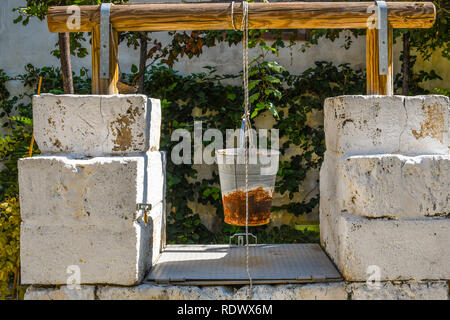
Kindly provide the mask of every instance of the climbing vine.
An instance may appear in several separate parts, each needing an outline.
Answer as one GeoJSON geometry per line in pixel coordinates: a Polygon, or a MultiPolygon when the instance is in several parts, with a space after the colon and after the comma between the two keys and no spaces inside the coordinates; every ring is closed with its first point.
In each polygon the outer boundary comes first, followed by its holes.
{"type": "MultiPolygon", "coordinates": [[[[23,298],[23,290],[18,281],[20,260],[19,256],[20,224],[19,192],[17,163],[19,159],[28,156],[32,134],[32,109],[30,103],[26,103],[35,92],[35,90],[12,97],[7,89],[6,83],[11,80],[19,80],[27,87],[35,88],[41,75],[44,79],[42,86],[42,92],[62,93],[62,83],[60,69],[52,67],[37,68],[28,64],[25,68],[26,73],[13,78],[6,75],[4,71],[0,69],[0,119],[3,123],[2,128],[6,133],[0,135],[0,261],[0,299],[11,298],[23,298]]],[[[90,81],[85,70],[81,70],[80,76],[74,76],[78,93],[90,93],[90,81]]],[[[38,146],[34,143],[32,155],[39,154],[38,146]]]]}
{"type": "MultiPolygon", "coordinates": [[[[291,200],[310,170],[319,168],[325,149],[323,128],[307,125],[308,114],[322,109],[324,99],[329,96],[360,93],[364,90],[364,74],[360,71],[354,71],[347,65],[336,66],[326,62],[317,62],[314,68],[310,68],[300,75],[292,75],[276,63],[262,60],[252,66],[250,83],[259,84],[251,90],[251,97],[255,106],[254,110],[258,110],[258,104],[270,104],[274,106],[265,108],[276,117],[275,128],[279,128],[281,139],[287,138],[280,151],[284,154],[290,147],[300,147],[302,152],[289,159],[280,162],[276,191],[282,194],[287,192],[291,200]]],[[[223,80],[237,76],[217,76],[212,68],[206,73],[183,76],[164,66],[153,66],[149,73],[145,92],[150,96],[161,98],[163,109],[162,149],[171,151],[176,142],[170,141],[170,135],[173,130],[181,128],[193,131],[193,121],[202,121],[203,129],[216,128],[225,133],[226,129],[239,127],[242,114],[242,90],[240,86],[222,85],[223,80]],[[195,107],[201,110],[201,116],[191,116],[195,107]]],[[[181,243],[226,241],[228,235],[240,229],[222,223],[218,234],[212,234],[201,224],[199,216],[192,212],[186,200],[216,207],[219,215],[223,214],[217,170],[214,170],[211,178],[192,182],[198,175],[193,165],[173,165],[169,160],[168,168],[167,198],[171,208],[168,218],[168,241],[181,243]]],[[[273,208],[273,212],[283,210],[298,215],[310,212],[318,203],[318,195],[309,199],[273,208]]],[[[258,227],[256,232],[268,231],[267,227],[258,227]]],[[[300,231],[295,233],[299,237],[303,236],[300,231]]]]}
{"type": "Polygon", "coordinates": [[[23,289],[18,285],[19,267],[19,252],[20,230],[20,218],[19,201],[18,197],[6,197],[0,204],[0,300],[13,296],[19,298],[23,298],[23,289]]]}
{"type": "MultiPolygon", "coordinates": [[[[309,122],[312,115],[322,112],[324,98],[345,94],[359,94],[365,92],[365,76],[362,70],[354,70],[347,64],[336,66],[329,62],[319,61],[301,74],[291,74],[276,61],[279,49],[293,47],[296,31],[287,41],[282,39],[282,30],[251,30],[249,46],[258,52],[250,62],[250,86],[251,118],[256,121],[258,117],[270,115],[274,118],[274,127],[280,130],[282,158],[280,162],[275,191],[288,196],[291,203],[272,207],[273,212],[287,212],[297,216],[311,212],[319,204],[318,183],[301,200],[294,200],[300,186],[310,171],[319,170],[325,150],[323,126],[309,122]],[[300,151],[288,157],[290,148],[300,151]],[[269,33],[272,39],[269,44],[265,39],[269,33]]],[[[133,85],[137,78],[143,77],[142,92],[152,97],[161,99],[163,117],[161,141],[161,149],[170,152],[175,144],[170,138],[173,131],[182,128],[192,132],[194,121],[202,120],[203,129],[216,128],[222,131],[240,126],[243,99],[242,86],[228,83],[240,83],[241,74],[231,75],[218,75],[214,67],[207,67],[203,73],[182,75],[171,69],[183,57],[199,57],[206,48],[222,43],[237,45],[242,41],[242,32],[229,31],[170,32],[170,40],[164,46],[153,33],[122,33],[119,38],[133,48],[140,47],[144,38],[149,47],[141,57],[141,67],[133,66],[130,74],[122,74],[122,80],[133,85]]],[[[24,74],[11,77],[0,69],[0,118],[7,133],[0,136],[0,255],[0,299],[11,295],[11,284],[17,275],[19,260],[19,230],[20,220],[17,177],[17,160],[27,154],[32,132],[32,115],[29,91],[17,96],[11,96],[5,84],[12,79],[20,81],[34,93],[40,76],[43,77],[42,92],[63,93],[61,69],[53,67],[37,67],[27,64],[24,74]]],[[[198,167],[191,165],[174,165],[169,158],[167,165],[168,243],[225,243],[232,234],[242,229],[222,223],[212,233],[203,225],[199,215],[190,208],[189,203],[197,202],[203,205],[213,205],[219,218],[224,218],[217,169],[212,170],[211,177],[199,179],[198,167]]],[[[431,30],[411,30],[411,45],[423,59],[429,58],[433,50],[442,49],[442,55],[449,59],[448,7],[445,0],[435,0],[438,21],[431,30]]],[[[318,232],[296,230],[289,226],[274,227],[262,226],[252,230],[263,243],[318,242],[318,232]]],[[[340,30],[311,30],[309,40],[304,42],[300,51],[317,44],[322,37],[333,41],[344,35],[344,49],[350,48],[354,37],[365,34],[363,30],[353,30],[342,34],[340,30]]],[[[27,23],[32,16],[44,19],[47,6],[62,3],[58,0],[52,1],[31,0],[25,11],[18,8],[17,22],[27,23]]],[[[423,94],[430,93],[421,86],[426,81],[440,78],[437,71],[412,73],[409,94],[423,94]]],[[[75,92],[83,94],[92,92],[88,70],[82,69],[73,78],[75,92]]],[[[85,34],[71,34],[71,51],[74,56],[83,57],[88,53],[83,46],[85,34]]],[[[70,4],[100,3],[105,1],[73,0],[70,4]]],[[[403,74],[397,74],[395,80],[396,89],[401,88],[403,74]]],[[[412,70],[417,58],[411,55],[408,68],[412,70]]],[[[449,94],[448,89],[436,89],[432,93],[449,94]]],[[[401,35],[406,30],[397,30],[396,35],[401,35]]],[[[32,154],[40,153],[36,145],[32,154]]],[[[54,49],[53,54],[59,56],[59,51],[54,49]]],[[[18,286],[16,295],[20,296],[21,292],[18,286]]]]}

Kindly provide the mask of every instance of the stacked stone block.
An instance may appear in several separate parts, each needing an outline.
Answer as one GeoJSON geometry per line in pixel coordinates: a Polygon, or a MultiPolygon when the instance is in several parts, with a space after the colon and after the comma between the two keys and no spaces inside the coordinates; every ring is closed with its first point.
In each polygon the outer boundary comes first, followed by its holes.
{"type": "Polygon", "coordinates": [[[79,276],[80,284],[94,284],[98,283],[124,285],[132,285],[140,282],[158,256],[164,243],[164,222],[165,154],[159,151],[161,113],[159,100],[149,99],[143,95],[84,96],[43,94],[33,97],[34,131],[35,138],[42,155],[19,160],[19,181],[22,222],[21,229],[21,280],[23,284],[58,285],[73,282],[79,276]],[[152,205],[151,211],[138,210],[137,205],[143,203],[152,205]]]}
{"type": "Polygon", "coordinates": [[[449,123],[449,99],[443,96],[341,96],[325,100],[325,129],[327,150],[320,175],[320,217],[321,243],[347,281],[366,281],[373,274],[374,266],[381,272],[377,276],[380,281],[407,280],[441,280],[450,279],[450,170],[449,143],[448,133],[449,123]]]}

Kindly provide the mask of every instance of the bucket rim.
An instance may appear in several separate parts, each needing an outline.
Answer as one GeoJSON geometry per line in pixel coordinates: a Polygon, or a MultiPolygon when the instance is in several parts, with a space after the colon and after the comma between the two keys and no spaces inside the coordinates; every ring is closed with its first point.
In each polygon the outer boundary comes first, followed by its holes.
{"type": "MultiPolygon", "coordinates": [[[[216,155],[229,156],[235,156],[240,154],[245,149],[241,148],[228,148],[226,149],[220,149],[216,150],[216,155]],[[239,150],[243,150],[240,153],[239,150]]],[[[257,150],[257,155],[268,155],[272,156],[281,155],[280,151],[272,149],[262,149],[252,148],[249,150],[257,150]]]]}

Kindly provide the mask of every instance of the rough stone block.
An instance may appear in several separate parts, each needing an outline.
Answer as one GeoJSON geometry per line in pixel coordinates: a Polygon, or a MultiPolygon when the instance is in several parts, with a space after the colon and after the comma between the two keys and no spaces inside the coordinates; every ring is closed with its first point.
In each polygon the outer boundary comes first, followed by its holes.
{"type": "MultiPolygon", "coordinates": [[[[293,285],[254,285],[253,290],[253,299],[274,300],[344,300],[348,299],[355,300],[447,300],[449,287],[447,281],[390,281],[379,283],[380,288],[370,287],[364,282],[317,283],[293,285]]],[[[248,299],[248,285],[237,290],[230,286],[182,286],[160,285],[152,283],[145,283],[140,285],[129,287],[109,286],[99,285],[96,291],[94,286],[83,286],[78,290],[72,290],[64,286],[53,288],[29,287],[25,294],[25,300],[92,300],[96,298],[102,300],[227,300],[248,299]]]]}
{"type": "Polygon", "coordinates": [[[399,155],[374,155],[372,156],[355,156],[347,157],[342,160],[342,170],[337,172],[342,184],[338,187],[341,195],[337,200],[342,200],[341,209],[353,214],[369,217],[414,218],[441,216],[450,216],[450,156],[425,156],[407,157],[399,155]]]}
{"type": "Polygon", "coordinates": [[[439,281],[431,282],[433,281],[417,282],[410,281],[408,282],[401,282],[397,283],[389,282],[381,282],[379,288],[373,288],[366,285],[366,283],[352,283],[348,284],[347,288],[351,300],[447,300],[449,289],[447,281],[439,281]]]}
{"type": "Polygon", "coordinates": [[[151,283],[147,283],[134,287],[127,287],[105,286],[99,287],[97,293],[100,300],[212,300],[230,300],[233,296],[233,290],[229,288],[216,286],[206,287],[201,288],[197,286],[182,286],[160,285],[151,283]]]}
{"type": "Polygon", "coordinates": [[[368,267],[374,265],[380,268],[380,281],[395,280],[441,280],[450,278],[450,249],[448,245],[450,241],[450,218],[432,218],[401,220],[379,219],[370,219],[333,211],[325,212],[321,211],[321,243],[341,272],[347,281],[366,281],[370,275],[368,267]]]}
{"type": "Polygon", "coordinates": [[[127,285],[135,284],[142,279],[161,248],[163,223],[165,158],[162,152],[150,152],[143,156],[125,157],[99,157],[86,160],[76,159],[60,156],[43,156],[21,159],[18,164],[22,221],[21,232],[21,278],[23,284],[65,284],[69,276],[66,272],[68,266],[75,265],[80,268],[82,284],[105,283],[127,285]],[[154,206],[147,220],[142,211],[137,211],[136,203],[149,203],[154,206]]]}
{"type": "Polygon", "coordinates": [[[159,150],[161,115],[160,101],[156,99],[149,99],[144,95],[64,95],[42,94],[33,96],[34,136],[42,154],[67,154],[83,156],[130,155],[142,154],[150,150],[159,150]]]}
{"type": "Polygon", "coordinates": [[[357,95],[353,96],[342,96],[326,99],[324,106],[324,124],[326,135],[326,149],[344,155],[372,154],[383,153],[398,153],[408,155],[433,154],[448,154],[449,101],[448,97],[435,95],[425,96],[368,96],[357,95]]]}
{"type": "MultiPolygon", "coordinates": [[[[336,283],[325,283],[280,285],[272,286],[274,285],[258,285],[253,287],[253,299],[260,300],[346,300],[348,296],[346,291],[344,282],[338,282],[336,283]]],[[[249,286],[244,286],[237,291],[233,299],[239,299],[246,300],[248,297],[249,286]]]]}
{"type": "MultiPolygon", "coordinates": [[[[244,286],[238,290],[234,290],[229,286],[182,286],[160,285],[149,283],[133,287],[127,287],[103,286],[98,288],[97,293],[100,300],[204,300],[212,299],[217,300],[246,300],[248,297],[248,286],[244,286]]],[[[346,300],[348,295],[343,281],[338,283],[324,283],[293,285],[255,285],[253,288],[253,299],[258,300],[346,300]]]]}
{"type": "Polygon", "coordinates": [[[338,190],[338,186],[340,182],[339,175],[342,165],[342,157],[335,153],[327,150],[320,170],[320,197],[319,210],[320,232],[320,240],[322,245],[328,254],[332,257],[337,257],[339,246],[341,242],[341,235],[339,225],[340,222],[339,217],[341,210],[342,201],[338,200],[342,198],[338,190]]]}
{"type": "Polygon", "coordinates": [[[78,288],[71,289],[66,286],[64,286],[53,288],[32,287],[27,288],[25,293],[24,300],[95,300],[95,286],[83,285],[78,288]]]}
{"type": "Polygon", "coordinates": [[[396,219],[434,217],[448,217],[450,213],[450,195],[448,191],[450,187],[450,157],[446,155],[429,155],[412,157],[399,155],[386,154],[342,157],[333,152],[326,151],[320,174],[320,191],[321,197],[320,208],[327,208],[326,212],[332,211],[349,213],[365,217],[377,218],[384,217],[396,219]]]}

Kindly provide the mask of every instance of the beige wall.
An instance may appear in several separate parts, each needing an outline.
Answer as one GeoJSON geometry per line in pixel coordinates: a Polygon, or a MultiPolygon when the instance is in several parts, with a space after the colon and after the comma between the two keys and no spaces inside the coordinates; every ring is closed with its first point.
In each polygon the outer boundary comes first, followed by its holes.
{"type": "Polygon", "coordinates": [[[450,61],[442,56],[442,52],[440,50],[433,52],[429,60],[424,60],[418,56],[418,59],[414,67],[414,71],[418,72],[422,70],[427,71],[434,70],[440,77],[441,75],[442,80],[433,80],[425,82],[423,86],[425,89],[432,90],[435,88],[442,88],[450,90],[450,61]]]}
{"type": "MultiPolygon", "coordinates": [[[[11,21],[18,15],[10,10],[15,7],[26,4],[25,0],[0,0],[0,69],[4,69],[8,74],[13,75],[24,73],[24,67],[28,62],[38,67],[52,65],[58,66],[59,62],[56,58],[50,55],[50,51],[54,48],[57,41],[57,35],[49,32],[45,21],[41,22],[36,19],[31,19],[29,25],[15,24],[11,21]]],[[[348,51],[341,47],[344,42],[342,37],[334,42],[325,39],[320,41],[319,45],[313,46],[302,53],[300,49],[302,42],[289,49],[280,50],[279,57],[274,55],[268,59],[275,59],[293,73],[299,73],[313,65],[314,61],[322,60],[331,61],[336,64],[349,63],[355,68],[365,68],[365,37],[356,38],[348,51]]],[[[181,59],[174,67],[184,74],[202,71],[204,66],[217,66],[219,72],[228,73],[238,73],[241,69],[241,45],[229,47],[227,43],[222,43],[212,48],[206,48],[203,55],[199,58],[187,59],[181,59]]],[[[132,64],[138,65],[139,53],[123,44],[119,48],[119,64],[122,72],[129,72],[132,64]]],[[[74,72],[83,67],[90,68],[90,56],[82,59],[72,58],[74,72]]],[[[167,32],[159,32],[151,34],[164,42],[169,39],[167,32]]],[[[13,93],[22,91],[20,84],[14,82],[10,84],[13,93]]],[[[396,61],[397,62],[401,46],[396,45],[395,50],[396,61]]],[[[251,50],[252,55],[258,54],[256,50],[251,50]]],[[[398,62],[395,70],[399,70],[398,62]]],[[[88,42],[85,47],[90,47],[88,42]]]]}

